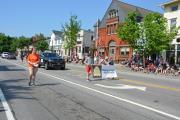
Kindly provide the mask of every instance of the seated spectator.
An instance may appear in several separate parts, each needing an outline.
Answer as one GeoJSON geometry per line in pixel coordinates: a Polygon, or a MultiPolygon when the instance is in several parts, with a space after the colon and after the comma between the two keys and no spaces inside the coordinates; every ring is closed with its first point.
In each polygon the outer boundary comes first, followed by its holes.
{"type": "Polygon", "coordinates": [[[165,61],[162,65],[162,73],[165,74],[166,74],[167,64],[165,61]]]}
{"type": "Polygon", "coordinates": [[[163,70],[162,65],[163,64],[159,64],[156,69],[155,73],[157,74],[162,73],[162,68],[163,70]]]}
{"type": "Polygon", "coordinates": [[[154,63],[150,63],[148,66],[148,71],[154,73],[156,70],[156,65],[155,67],[154,63]]]}
{"type": "Polygon", "coordinates": [[[177,72],[175,73],[175,77],[176,76],[180,75],[180,67],[177,72]]]}

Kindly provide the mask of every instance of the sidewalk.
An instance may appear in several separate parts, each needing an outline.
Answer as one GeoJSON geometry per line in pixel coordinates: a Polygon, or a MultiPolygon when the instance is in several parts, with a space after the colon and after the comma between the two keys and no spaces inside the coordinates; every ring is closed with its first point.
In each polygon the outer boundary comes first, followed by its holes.
{"type": "MultiPolygon", "coordinates": [[[[180,82],[180,76],[166,75],[157,74],[151,73],[144,73],[141,71],[136,72],[131,70],[129,70],[131,69],[127,67],[120,64],[115,64],[117,71],[118,74],[128,75],[133,76],[147,78],[153,79],[166,80],[179,80],[180,82]]],[[[67,63],[67,65],[71,65],[80,67],[84,67],[84,65],[80,64],[76,63],[78,64],[72,63],[67,63]]]]}

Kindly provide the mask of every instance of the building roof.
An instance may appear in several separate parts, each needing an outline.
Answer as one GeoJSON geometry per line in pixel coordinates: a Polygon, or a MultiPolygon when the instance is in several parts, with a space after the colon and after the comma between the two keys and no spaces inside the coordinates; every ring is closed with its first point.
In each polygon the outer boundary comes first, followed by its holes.
{"type": "Polygon", "coordinates": [[[143,8],[136,6],[126,3],[123,2],[118,0],[112,0],[112,1],[103,18],[101,22],[99,27],[105,27],[106,23],[105,21],[106,21],[108,14],[108,12],[112,9],[117,9],[118,11],[119,20],[120,22],[124,22],[124,20],[128,15],[129,11],[130,12],[136,11],[138,14],[138,15],[142,16],[142,17],[151,12],[153,12],[153,11],[143,8]]]}
{"type": "Polygon", "coordinates": [[[180,2],[180,0],[172,0],[170,1],[165,3],[160,6],[164,6],[178,2],[180,2]]]}
{"type": "Polygon", "coordinates": [[[64,33],[62,31],[52,30],[52,31],[56,36],[60,36],[64,33]]]}

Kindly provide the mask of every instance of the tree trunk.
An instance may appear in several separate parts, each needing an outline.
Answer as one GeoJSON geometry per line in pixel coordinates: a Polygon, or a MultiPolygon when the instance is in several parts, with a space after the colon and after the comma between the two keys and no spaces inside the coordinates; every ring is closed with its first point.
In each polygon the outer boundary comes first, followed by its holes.
{"type": "Polygon", "coordinates": [[[143,67],[145,68],[146,67],[145,64],[145,51],[143,49],[143,67]]]}

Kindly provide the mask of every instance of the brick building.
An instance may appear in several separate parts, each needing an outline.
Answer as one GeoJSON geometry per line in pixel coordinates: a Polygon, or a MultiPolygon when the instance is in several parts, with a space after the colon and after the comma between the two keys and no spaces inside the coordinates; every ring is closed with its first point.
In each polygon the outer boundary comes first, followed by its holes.
{"type": "Polygon", "coordinates": [[[119,23],[123,23],[129,12],[133,12],[134,11],[138,13],[137,21],[141,22],[141,21],[145,15],[151,12],[153,12],[152,11],[142,8],[132,5],[125,3],[121,1],[116,0],[112,0],[112,1],[105,14],[101,21],[98,21],[96,26],[98,26],[96,31],[97,35],[96,40],[96,44],[97,50],[101,56],[106,57],[104,56],[113,57],[114,60],[118,61],[122,61],[128,59],[130,59],[133,53],[133,49],[125,42],[119,38],[118,37],[116,33],[116,29],[117,29],[119,23]]]}

